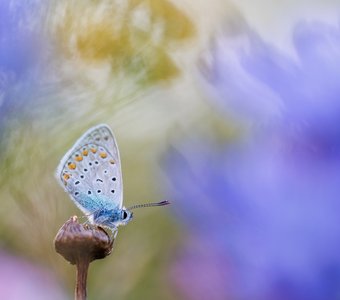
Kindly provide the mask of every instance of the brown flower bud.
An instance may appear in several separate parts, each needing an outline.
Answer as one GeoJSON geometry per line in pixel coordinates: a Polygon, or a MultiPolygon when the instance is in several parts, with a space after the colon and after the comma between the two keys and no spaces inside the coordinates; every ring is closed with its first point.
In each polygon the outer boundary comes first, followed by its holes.
{"type": "Polygon", "coordinates": [[[56,252],[63,256],[68,261],[72,264],[76,264],[77,268],[77,279],[75,295],[75,299],[86,299],[86,286],[87,274],[89,265],[93,260],[105,258],[107,256],[111,253],[114,240],[107,234],[105,230],[99,227],[86,226],[78,223],[76,215],[67,220],[59,230],[55,238],[54,243],[56,252]]]}
{"type": "Polygon", "coordinates": [[[54,242],[56,252],[60,254],[68,261],[72,264],[76,264],[80,260],[86,259],[89,263],[90,262],[96,259],[100,259],[104,258],[110,254],[112,250],[113,242],[105,230],[99,227],[91,227],[84,225],[78,223],[76,215],[67,220],[57,233],[54,242]]]}

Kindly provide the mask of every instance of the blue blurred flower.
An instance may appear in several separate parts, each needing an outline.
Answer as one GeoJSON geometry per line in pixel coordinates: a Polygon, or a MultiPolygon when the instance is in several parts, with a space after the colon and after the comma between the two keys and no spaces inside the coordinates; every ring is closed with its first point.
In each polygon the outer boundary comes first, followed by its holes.
{"type": "Polygon", "coordinates": [[[205,78],[211,83],[213,91],[217,92],[219,99],[218,103],[227,110],[243,117],[245,120],[266,125],[271,128],[274,124],[286,127],[310,129],[312,133],[327,142],[329,138],[338,138],[340,134],[340,103],[339,99],[340,89],[340,28],[319,22],[301,22],[295,28],[292,38],[292,42],[295,54],[290,56],[284,53],[274,46],[263,41],[257,33],[245,26],[243,31],[219,37],[215,41],[210,54],[211,58],[209,63],[205,64],[205,78]]]}
{"type": "Polygon", "coordinates": [[[36,53],[34,53],[35,40],[36,38],[32,31],[32,25],[37,21],[32,18],[36,17],[33,11],[37,9],[32,1],[19,2],[9,1],[0,1],[0,39],[1,43],[0,52],[0,67],[2,72],[9,72],[13,73],[15,77],[20,77],[25,73],[35,58],[36,53]]]}
{"type": "Polygon", "coordinates": [[[174,211],[188,232],[188,240],[180,251],[172,272],[174,281],[188,299],[297,300],[309,300],[338,299],[340,295],[340,197],[340,131],[338,126],[340,111],[340,70],[337,66],[340,61],[340,29],[317,23],[301,23],[295,29],[293,37],[297,58],[287,57],[272,46],[262,41],[260,37],[249,29],[241,35],[217,40],[212,51],[212,63],[206,66],[205,73],[215,91],[221,95],[218,104],[253,123],[261,122],[263,131],[258,131],[247,140],[230,142],[221,147],[211,140],[185,141],[169,152],[163,163],[169,178],[169,198],[175,199],[174,211]]]}
{"type": "Polygon", "coordinates": [[[34,67],[41,56],[41,41],[42,35],[41,21],[43,4],[39,0],[19,1],[4,1],[0,0],[0,119],[0,128],[7,118],[10,113],[14,112],[18,113],[30,98],[30,91],[32,91],[34,67]]]}
{"type": "Polygon", "coordinates": [[[258,141],[252,144],[228,146],[224,149],[216,148],[213,144],[193,143],[169,153],[165,165],[171,181],[170,196],[175,202],[176,213],[187,229],[190,237],[186,247],[174,269],[174,278],[181,288],[184,280],[187,299],[213,299],[257,299],[336,299],[340,292],[340,222],[339,215],[340,203],[338,197],[340,190],[340,161],[333,161],[333,165],[319,160],[301,159],[283,145],[275,141],[258,141]],[[211,294],[207,292],[213,287],[211,294]]]}

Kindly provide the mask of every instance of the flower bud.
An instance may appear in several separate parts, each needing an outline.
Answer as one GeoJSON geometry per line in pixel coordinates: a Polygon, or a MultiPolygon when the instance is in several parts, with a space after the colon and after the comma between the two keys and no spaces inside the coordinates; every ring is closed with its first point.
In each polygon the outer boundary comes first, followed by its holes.
{"type": "Polygon", "coordinates": [[[106,231],[100,227],[96,227],[79,224],[76,215],[67,220],[59,230],[55,238],[54,243],[56,252],[63,256],[68,261],[72,264],[76,264],[82,261],[85,261],[89,263],[94,260],[104,258],[111,253],[114,240],[110,238],[106,231]]]}

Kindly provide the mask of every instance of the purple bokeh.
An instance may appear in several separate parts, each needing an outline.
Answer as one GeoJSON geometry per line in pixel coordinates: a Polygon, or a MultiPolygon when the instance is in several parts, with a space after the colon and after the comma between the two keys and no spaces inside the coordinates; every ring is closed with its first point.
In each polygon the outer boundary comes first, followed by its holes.
{"type": "Polygon", "coordinates": [[[23,259],[8,254],[3,251],[0,251],[0,295],[1,299],[12,300],[26,299],[27,300],[49,299],[58,300],[68,299],[68,295],[64,292],[56,280],[56,279],[50,272],[23,259]]]}
{"type": "Polygon", "coordinates": [[[179,253],[171,274],[176,285],[188,299],[293,300],[334,300],[340,297],[340,150],[338,146],[340,139],[340,117],[340,67],[340,28],[318,23],[301,23],[294,29],[293,38],[297,57],[290,57],[264,41],[254,32],[248,28],[242,33],[217,38],[212,49],[212,62],[204,68],[205,76],[215,94],[220,96],[213,102],[226,110],[226,119],[232,112],[246,122],[256,125],[247,138],[243,137],[241,141],[227,142],[222,146],[210,140],[200,139],[183,142],[168,152],[163,164],[169,178],[169,198],[174,199],[174,211],[187,233],[188,239],[179,253]]]}

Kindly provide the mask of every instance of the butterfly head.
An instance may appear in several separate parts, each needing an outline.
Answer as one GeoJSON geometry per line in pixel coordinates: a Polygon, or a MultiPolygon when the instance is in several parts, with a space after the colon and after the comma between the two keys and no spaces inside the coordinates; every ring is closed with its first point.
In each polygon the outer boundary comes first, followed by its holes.
{"type": "Polygon", "coordinates": [[[127,209],[123,207],[121,210],[120,217],[120,224],[122,225],[126,225],[133,217],[133,213],[127,209]]]}
{"type": "Polygon", "coordinates": [[[124,207],[120,209],[108,210],[99,210],[93,214],[92,223],[113,229],[119,228],[117,227],[122,226],[123,226],[127,224],[132,219],[133,215],[129,210],[124,207]]]}

